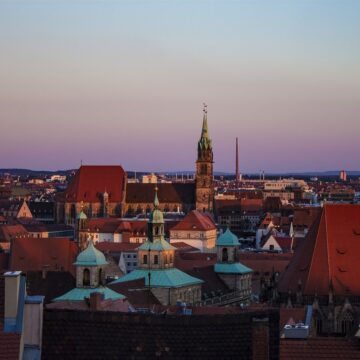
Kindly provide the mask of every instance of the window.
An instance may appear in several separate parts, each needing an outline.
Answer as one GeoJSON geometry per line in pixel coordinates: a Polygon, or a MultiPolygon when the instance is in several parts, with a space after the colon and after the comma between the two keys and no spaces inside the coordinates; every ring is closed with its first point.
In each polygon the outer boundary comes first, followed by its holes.
{"type": "Polygon", "coordinates": [[[100,267],[98,274],[98,281],[99,285],[102,285],[102,270],[100,267]]]}
{"type": "Polygon", "coordinates": [[[157,265],[158,265],[159,261],[158,262],[159,258],[158,260],[158,255],[154,255],[154,264],[157,265]]]}
{"type": "Polygon", "coordinates": [[[223,262],[227,262],[228,260],[228,250],[227,248],[223,248],[222,251],[222,260],[223,262]]]}
{"type": "Polygon", "coordinates": [[[147,255],[143,255],[143,264],[147,264],[148,263],[148,259],[147,255]]]}
{"type": "Polygon", "coordinates": [[[83,286],[90,286],[90,273],[89,269],[85,268],[87,269],[84,269],[83,274],[83,286]]]}

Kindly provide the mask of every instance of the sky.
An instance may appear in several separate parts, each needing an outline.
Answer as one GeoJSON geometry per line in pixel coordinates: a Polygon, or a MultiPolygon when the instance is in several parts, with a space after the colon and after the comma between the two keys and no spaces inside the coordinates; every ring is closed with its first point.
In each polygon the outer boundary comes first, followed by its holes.
{"type": "Polygon", "coordinates": [[[209,131],[213,142],[215,171],[235,171],[235,138],[239,137],[240,169],[243,174],[263,170],[267,172],[346,170],[360,170],[360,0],[209,1],[63,0],[32,1],[0,0],[0,168],[60,169],[75,168],[82,164],[121,164],[126,170],[147,171],[176,171],[193,170],[202,122],[202,103],[207,102],[209,131]]]}

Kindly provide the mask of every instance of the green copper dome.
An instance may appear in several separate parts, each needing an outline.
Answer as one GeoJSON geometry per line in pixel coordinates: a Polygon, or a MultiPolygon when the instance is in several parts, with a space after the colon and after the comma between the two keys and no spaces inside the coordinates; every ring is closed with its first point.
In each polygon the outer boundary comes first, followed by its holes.
{"type": "Polygon", "coordinates": [[[95,248],[92,240],[90,238],[87,248],[79,254],[74,265],[81,266],[97,266],[106,265],[108,264],[103,253],[95,248]]]}
{"type": "Polygon", "coordinates": [[[239,246],[240,244],[237,236],[228,229],[230,228],[227,228],[227,229],[224,233],[219,236],[216,242],[216,245],[219,246],[239,246]]]}

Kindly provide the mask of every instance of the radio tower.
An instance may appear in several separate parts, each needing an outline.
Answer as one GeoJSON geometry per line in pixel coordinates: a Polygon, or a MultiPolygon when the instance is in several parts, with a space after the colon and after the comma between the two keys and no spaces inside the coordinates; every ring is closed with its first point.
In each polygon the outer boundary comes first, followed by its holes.
{"type": "Polygon", "coordinates": [[[238,143],[238,139],[236,136],[236,175],[235,173],[236,178],[235,180],[236,188],[240,187],[239,186],[239,164],[238,143]]]}

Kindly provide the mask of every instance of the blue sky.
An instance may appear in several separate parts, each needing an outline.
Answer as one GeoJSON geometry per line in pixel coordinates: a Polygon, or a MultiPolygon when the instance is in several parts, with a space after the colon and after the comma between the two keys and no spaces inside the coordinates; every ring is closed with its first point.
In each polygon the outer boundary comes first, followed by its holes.
{"type": "Polygon", "coordinates": [[[344,169],[359,169],[360,95],[360,1],[354,1],[127,1],[28,1],[4,0],[0,2],[0,120],[2,133],[0,145],[0,167],[24,167],[38,169],[53,169],[75,167],[82,161],[88,164],[122,164],[127,170],[192,170],[196,154],[196,143],[200,134],[202,117],[202,101],[208,103],[210,135],[213,139],[216,170],[233,171],[235,138],[239,136],[240,166],[243,172],[266,171],[290,171],[344,169]]]}

